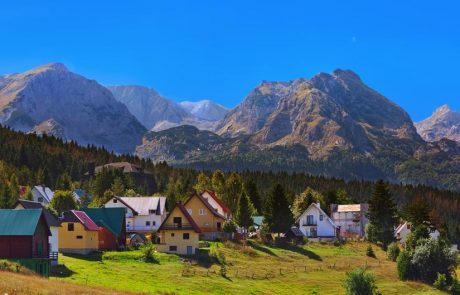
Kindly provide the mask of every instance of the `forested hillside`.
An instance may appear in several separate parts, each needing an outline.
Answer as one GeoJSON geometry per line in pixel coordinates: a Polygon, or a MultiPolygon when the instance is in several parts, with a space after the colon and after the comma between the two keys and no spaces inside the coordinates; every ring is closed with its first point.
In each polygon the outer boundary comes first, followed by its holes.
{"type": "MultiPolygon", "coordinates": [[[[30,186],[44,184],[54,189],[83,188],[93,196],[94,200],[103,200],[107,191],[118,194],[127,192],[145,194],[161,193],[166,195],[170,204],[177,200],[185,198],[196,189],[209,188],[220,191],[229,198],[238,198],[243,187],[252,186],[250,196],[257,209],[262,210],[266,196],[275,183],[281,184],[285,189],[292,203],[295,196],[309,187],[323,194],[325,198],[332,201],[343,200],[355,202],[365,202],[370,197],[374,183],[366,181],[346,181],[338,179],[307,175],[302,173],[238,171],[238,173],[231,172],[209,171],[202,173],[191,169],[173,168],[164,163],[153,164],[150,160],[142,160],[132,155],[117,155],[93,146],[81,147],[72,142],[65,143],[54,137],[20,133],[0,126],[0,207],[10,207],[19,196],[18,185],[30,186]],[[136,187],[131,180],[120,173],[110,172],[101,173],[94,177],[84,176],[90,163],[97,165],[120,161],[125,161],[141,165],[147,170],[151,171],[156,185],[154,191],[148,191],[142,186],[136,187]],[[259,203],[253,201],[254,195],[258,195],[259,203]]],[[[416,199],[425,199],[432,209],[432,215],[439,227],[445,227],[453,241],[460,242],[460,193],[435,189],[431,187],[391,184],[392,195],[400,208],[416,199]]]]}

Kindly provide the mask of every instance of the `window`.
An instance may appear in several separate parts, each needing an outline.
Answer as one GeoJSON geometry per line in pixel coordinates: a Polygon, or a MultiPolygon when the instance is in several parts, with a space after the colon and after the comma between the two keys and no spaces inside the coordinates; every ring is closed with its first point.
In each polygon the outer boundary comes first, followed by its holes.
{"type": "Polygon", "coordinates": [[[190,236],[189,233],[183,233],[183,239],[185,240],[189,240],[190,236]]]}
{"type": "Polygon", "coordinates": [[[155,214],[156,212],[156,210],[149,210],[149,214],[155,214]]]}
{"type": "Polygon", "coordinates": [[[218,231],[220,231],[222,226],[221,223],[222,222],[217,222],[217,227],[218,231]]]}
{"type": "Polygon", "coordinates": [[[173,252],[177,251],[177,246],[169,246],[169,251],[175,251],[173,252]]]}
{"type": "Polygon", "coordinates": [[[44,200],[43,197],[38,197],[38,202],[43,203],[44,200]]]}
{"type": "Polygon", "coordinates": [[[145,222],[146,226],[150,226],[150,221],[147,221],[145,222]]]}
{"type": "Polygon", "coordinates": [[[68,231],[74,231],[74,223],[68,223],[68,227],[67,225],[68,231]]]}
{"type": "Polygon", "coordinates": [[[174,237],[175,235],[175,233],[171,233],[171,237],[174,237]]]}
{"type": "Polygon", "coordinates": [[[113,203],[117,203],[119,201],[117,199],[113,199],[113,203]]]}
{"type": "Polygon", "coordinates": [[[189,215],[192,215],[192,209],[191,208],[187,208],[187,211],[189,215]]]}
{"type": "Polygon", "coordinates": [[[319,217],[319,220],[322,221],[323,221],[323,217],[322,213],[319,217]]]}
{"type": "Polygon", "coordinates": [[[152,226],[155,226],[156,225],[156,221],[152,221],[152,226]]]}
{"type": "Polygon", "coordinates": [[[203,209],[199,209],[199,215],[205,215],[205,210],[203,209]]]}
{"type": "Polygon", "coordinates": [[[75,237],[78,239],[83,239],[83,236],[79,235],[75,237]]]}
{"type": "Polygon", "coordinates": [[[307,215],[307,225],[313,225],[314,223],[314,216],[312,215],[307,215]]]}

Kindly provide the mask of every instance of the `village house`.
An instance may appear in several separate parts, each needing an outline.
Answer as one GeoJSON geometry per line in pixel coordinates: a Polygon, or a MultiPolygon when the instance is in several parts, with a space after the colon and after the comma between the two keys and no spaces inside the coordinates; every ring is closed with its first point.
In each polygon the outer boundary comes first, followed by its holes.
{"type": "Polygon", "coordinates": [[[160,226],[158,232],[159,237],[157,241],[158,245],[157,250],[160,252],[182,254],[180,255],[193,255],[199,247],[199,236],[201,231],[199,227],[186,209],[183,204],[177,203],[160,226]]]}
{"type": "Polygon", "coordinates": [[[309,238],[336,238],[336,231],[337,227],[332,219],[328,217],[326,213],[322,210],[319,203],[312,203],[300,216],[297,220],[298,226],[303,235],[309,238]]]}
{"type": "Polygon", "coordinates": [[[200,239],[214,240],[220,236],[222,232],[222,225],[228,219],[220,213],[218,208],[212,206],[209,200],[211,199],[215,201],[215,199],[210,197],[206,198],[201,194],[194,194],[183,205],[186,209],[188,213],[193,219],[199,227],[201,231],[200,239]]]}
{"type": "Polygon", "coordinates": [[[124,247],[126,243],[126,231],[125,212],[124,208],[85,208],[80,211],[85,212],[94,222],[99,228],[98,236],[99,246],[98,245],[99,250],[117,250],[124,247]]]}
{"type": "MultiPolygon", "coordinates": [[[[395,238],[399,243],[404,244],[406,241],[407,237],[411,232],[412,226],[409,222],[405,222],[397,226],[394,234],[395,238]]],[[[439,231],[436,229],[430,229],[430,234],[429,232],[430,237],[434,239],[438,239],[440,235],[439,231]]]]}
{"type": "Polygon", "coordinates": [[[59,252],[63,253],[84,254],[88,254],[94,251],[97,251],[99,247],[99,243],[98,236],[99,228],[89,216],[83,211],[72,210],[64,213],[64,217],[61,220],[61,226],[59,230],[59,252]]]}
{"type": "Polygon", "coordinates": [[[109,200],[104,206],[106,208],[125,208],[126,226],[126,231],[130,233],[134,232],[143,233],[150,233],[157,230],[163,221],[166,215],[166,210],[165,206],[166,202],[166,198],[161,196],[156,197],[115,197],[109,200]]]}
{"type": "Polygon", "coordinates": [[[365,233],[365,227],[368,222],[366,215],[368,211],[369,205],[367,204],[345,204],[343,205],[331,204],[331,215],[332,219],[340,231],[340,237],[364,237],[365,233]]]}
{"type": "Polygon", "coordinates": [[[43,210],[43,213],[50,230],[51,234],[49,237],[49,256],[51,260],[51,265],[57,265],[58,263],[59,239],[58,239],[60,223],[56,217],[40,203],[32,201],[24,200],[18,200],[13,209],[19,210],[26,209],[39,209],[43,210]]]}
{"type": "Polygon", "coordinates": [[[48,205],[51,201],[54,195],[53,191],[49,188],[43,185],[36,185],[38,186],[34,186],[31,190],[32,198],[33,201],[43,204],[44,206],[48,205]]]}
{"type": "Polygon", "coordinates": [[[51,234],[42,209],[34,209],[12,210],[4,209],[0,211],[0,259],[7,259],[15,261],[22,265],[43,276],[48,277],[50,271],[49,248],[48,240],[51,234]]]}

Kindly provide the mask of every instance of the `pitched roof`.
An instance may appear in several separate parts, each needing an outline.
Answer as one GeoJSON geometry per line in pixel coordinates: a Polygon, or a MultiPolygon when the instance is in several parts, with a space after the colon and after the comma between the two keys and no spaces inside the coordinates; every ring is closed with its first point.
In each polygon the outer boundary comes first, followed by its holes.
{"type": "Polygon", "coordinates": [[[338,205],[337,208],[337,212],[360,212],[362,208],[361,204],[345,204],[343,205],[338,205]]]}
{"type": "Polygon", "coordinates": [[[26,209],[22,210],[4,209],[0,209],[0,236],[32,236],[35,232],[40,219],[43,213],[41,209],[26,209]]]}
{"type": "Polygon", "coordinates": [[[324,215],[329,222],[333,227],[337,227],[334,222],[321,208],[317,203],[313,202],[314,203],[311,203],[303,213],[297,218],[296,222],[299,222],[300,218],[312,207],[313,207],[320,211],[321,214],[324,215]]]}
{"type": "Polygon", "coordinates": [[[149,215],[149,210],[155,210],[160,209],[159,215],[163,214],[165,209],[166,197],[160,196],[162,197],[115,197],[128,207],[133,210],[136,214],[141,215],[149,215]]]}
{"type": "Polygon", "coordinates": [[[263,216],[252,216],[253,222],[254,224],[258,226],[262,225],[264,218],[263,216]]]}
{"type": "Polygon", "coordinates": [[[37,185],[39,186],[34,186],[33,190],[34,189],[38,192],[39,192],[42,197],[49,203],[53,197],[54,194],[52,190],[49,188],[43,185],[37,185]]]}
{"type": "Polygon", "coordinates": [[[223,219],[226,220],[227,218],[219,213],[218,213],[217,209],[213,208],[205,198],[203,198],[201,194],[195,194],[190,197],[189,198],[184,204],[184,207],[195,195],[215,216],[223,219]]]}
{"type": "Polygon", "coordinates": [[[173,209],[169,212],[167,216],[162,223],[158,229],[158,231],[160,231],[165,223],[166,223],[172,213],[176,207],[181,211],[187,220],[193,228],[197,233],[201,233],[201,229],[199,227],[190,215],[182,203],[178,202],[173,209]]]}
{"type": "Polygon", "coordinates": [[[292,232],[293,235],[297,237],[301,237],[305,236],[303,234],[298,227],[293,226],[289,231],[292,232]]]}
{"type": "MultiPolygon", "coordinates": [[[[80,223],[84,226],[86,230],[91,231],[98,231],[99,229],[98,227],[92,219],[84,212],[83,211],[71,210],[70,213],[77,218],[80,223]]],[[[65,217],[64,220],[65,221],[66,221],[65,217]]]]}
{"type": "Polygon", "coordinates": [[[229,214],[231,213],[231,211],[224,203],[221,199],[217,197],[217,196],[214,192],[209,190],[204,190],[222,207],[223,211],[229,214]]]}
{"type": "Polygon", "coordinates": [[[82,210],[88,217],[92,219],[97,226],[104,227],[114,234],[117,238],[121,236],[123,232],[125,213],[125,208],[83,208],[82,210]]]}
{"type": "Polygon", "coordinates": [[[22,199],[18,200],[14,207],[15,209],[19,204],[25,209],[43,209],[43,213],[47,223],[49,227],[56,227],[60,226],[58,219],[48,210],[44,207],[41,203],[27,200],[23,200],[22,199]]]}

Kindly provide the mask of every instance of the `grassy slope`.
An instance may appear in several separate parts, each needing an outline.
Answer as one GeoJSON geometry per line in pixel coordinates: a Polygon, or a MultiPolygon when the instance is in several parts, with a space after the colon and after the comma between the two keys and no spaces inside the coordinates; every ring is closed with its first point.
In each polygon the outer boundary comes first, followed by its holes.
{"type": "Polygon", "coordinates": [[[48,295],[56,295],[60,294],[73,295],[103,295],[107,294],[118,295],[126,294],[126,292],[121,292],[99,287],[89,286],[84,286],[76,284],[72,284],[67,282],[60,282],[55,279],[48,280],[37,276],[0,271],[0,294],[19,295],[29,295],[33,294],[48,295]]]}
{"type": "Polygon", "coordinates": [[[225,254],[228,265],[228,278],[221,277],[219,273],[220,267],[214,264],[208,268],[180,262],[180,258],[175,255],[159,254],[160,264],[150,264],[139,261],[140,252],[136,251],[126,252],[108,252],[101,257],[96,255],[89,259],[73,256],[63,256],[61,260],[65,265],[60,280],[68,281],[95,286],[103,286],[121,290],[140,292],[168,292],[180,294],[200,294],[205,293],[230,294],[343,294],[342,282],[347,271],[359,266],[367,266],[377,277],[377,285],[383,294],[442,294],[431,287],[420,283],[399,281],[396,275],[395,263],[387,261],[383,251],[375,249],[377,259],[365,257],[366,243],[352,243],[339,247],[314,243],[307,246],[300,250],[290,250],[256,245],[256,250],[243,251],[239,245],[230,244],[220,245],[219,249],[225,254]]]}

